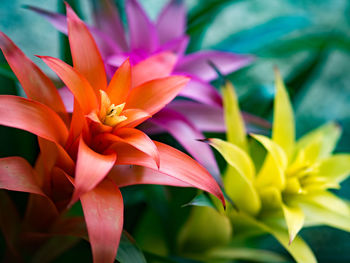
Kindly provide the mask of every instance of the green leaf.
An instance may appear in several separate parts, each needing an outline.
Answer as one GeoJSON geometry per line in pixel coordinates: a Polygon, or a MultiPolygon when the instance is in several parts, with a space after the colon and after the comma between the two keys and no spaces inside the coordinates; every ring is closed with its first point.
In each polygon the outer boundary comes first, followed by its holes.
{"type": "Polygon", "coordinates": [[[118,252],[116,258],[120,263],[131,263],[129,262],[138,263],[146,263],[146,260],[142,252],[137,246],[135,242],[131,237],[129,234],[124,231],[123,232],[119,245],[118,252]]]}
{"type": "Polygon", "coordinates": [[[201,206],[210,207],[216,209],[216,207],[214,203],[213,203],[211,198],[206,194],[208,193],[201,193],[194,198],[188,203],[183,205],[183,207],[188,206],[201,206]]]}
{"type": "Polygon", "coordinates": [[[0,66],[0,75],[2,75],[3,76],[14,80],[17,81],[17,77],[15,75],[12,71],[10,67],[7,63],[1,63],[0,66]]]}

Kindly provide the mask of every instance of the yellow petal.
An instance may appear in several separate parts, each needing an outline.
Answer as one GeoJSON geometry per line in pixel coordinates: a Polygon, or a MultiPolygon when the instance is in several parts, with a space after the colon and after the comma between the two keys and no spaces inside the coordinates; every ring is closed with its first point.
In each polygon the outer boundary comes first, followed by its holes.
{"type": "Polygon", "coordinates": [[[274,220],[266,221],[259,221],[252,217],[245,215],[242,213],[235,213],[237,214],[231,215],[231,219],[237,230],[242,229],[249,229],[254,230],[258,233],[257,229],[260,229],[261,231],[269,233],[274,236],[293,257],[297,262],[302,263],[317,263],[316,259],[313,253],[309,247],[304,241],[304,240],[297,236],[291,244],[289,244],[289,236],[287,231],[282,227],[281,228],[280,222],[274,220]]]}
{"type": "Polygon", "coordinates": [[[223,246],[228,244],[231,239],[232,233],[232,227],[229,218],[222,214],[218,213],[215,209],[208,207],[193,207],[189,218],[181,230],[179,235],[178,242],[179,248],[182,253],[204,252],[211,248],[219,246],[223,246]]]}
{"type": "Polygon", "coordinates": [[[238,207],[240,209],[250,214],[255,214],[259,211],[261,206],[259,197],[256,190],[253,185],[253,181],[255,177],[255,170],[254,165],[248,154],[243,150],[237,146],[231,143],[218,139],[210,139],[209,141],[212,146],[222,155],[229,164],[228,168],[224,177],[224,183],[227,194],[228,194],[238,207]]]}
{"type": "Polygon", "coordinates": [[[306,216],[306,223],[313,225],[326,225],[350,232],[350,218],[349,207],[347,203],[333,195],[329,193],[326,195],[324,192],[323,196],[320,195],[316,197],[309,198],[305,198],[303,202],[299,202],[306,216]]]}
{"type": "Polygon", "coordinates": [[[291,156],[294,147],[295,139],[295,132],[294,115],[292,106],[286,89],[280,74],[276,68],[275,74],[276,80],[275,84],[276,86],[276,94],[274,102],[274,113],[273,118],[272,137],[273,141],[280,145],[284,149],[288,156],[291,156]]]}
{"type": "Polygon", "coordinates": [[[227,134],[227,141],[234,144],[243,149],[247,151],[247,145],[246,132],[244,123],[239,107],[237,96],[234,90],[233,86],[230,82],[226,82],[224,87],[222,89],[223,96],[224,112],[225,122],[227,131],[226,136],[227,134]]]}
{"type": "Polygon", "coordinates": [[[246,177],[250,180],[253,180],[255,176],[255,170],[254,165],[248,154],[240,148],[234,144],[224,141],[220,139],[209,139],[210,145],[212,145],[224,158],[224,159],[240,173],[246,177]]]}
{"type": "Polygon", "coordinates": [[[285,175],[285,171],[287,164],[287,157],[285,153],[281,147],[276,143],[267,137],[260,135],[254,135],[253,133],[252,137],[258,141],[264,146],[268,153],[266,157],[263,165],[258,174],[256,182],[259,187],[274,186],[281,190],[284,189],[286,181],[285,175]]]}
{"type": "Polygon", "coordinates": [[[296,151],[299,151],[304,148],[318,137],[320,137],[321,147],[320,152],[318,158],[323,158],[327,157],[331,154],[335,147],[340,137],[341,133],[341,131],[340,126],[335,123],[331,122],[330,122],[308,133],[298,140],[296,146],[296,151]]]}
{"type": "Polygon", "coordinates": [[[289,237],[289,244],[291,244],[294,239],[299,231],[300,231],[304,223],[304,214],[302,210],[299,207],[295,206],[294,207],[283,204],[282,207],[284,215],[288,229],[289,237]]]}
{"type": "Polygon", "coordinates": [[[281,192],[278,188],[271,186],[269,187],[264,187],[259,189],[259,194],[262,202],[263,210],[265,209],[268,210],[280,209],[280,208],[282,204],[282,199],[281,192]]]}
{"type": "Polygon", "coordinates": [[[350,154],[337,154],[323,160],[318,168],[317,176],[324,178],[329,182],[334,184],[338,184],[345,180],[349,175],[350,173],[350,154]]]}

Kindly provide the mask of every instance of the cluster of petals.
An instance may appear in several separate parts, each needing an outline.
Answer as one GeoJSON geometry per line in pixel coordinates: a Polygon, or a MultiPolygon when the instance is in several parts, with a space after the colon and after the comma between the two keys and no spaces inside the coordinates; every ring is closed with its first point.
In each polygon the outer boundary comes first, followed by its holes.
{"type": "Polygon", "coordinates": [[[150,118],[177,96],[187,83],[189,79],[183,76],[169,76],[169,71],[172,67],[175,55],[170,52],[163,52],[157,55],[162,58],[162,63],[154,63],[153,57],[134,66],[126,58],[107,84],[107,76],[101,55],[89,30],[67,4],[67,21],[68,33],[73,62],[73,67],[56,58],[40,56],[43,61],[58,75],[74,96],[74,109],[72,113],[67,112],[63,102],[53,83],[35,64],[31,62],[5,34],[0,33],[0,46],[8,63],[18,78],[28,98],[6,95],[0,95],[0,124],[28,131],[38,136],[40,153],[33,169],[22,157],[9,157],[0,159],[0,188],[32,193],[25,223],[30,232],[42,232],[54,229],[59,232],[58,226],[62,226],[61,233],[86,237],[83,233],[70,233],[61,221],[68,219],[63,215],[76,201],[81,200],[89,240],[92,248],[94,262],[113,262],[116,254],[123,225],[123,202],[120,187],[137,184],[160,184],[187,187],[195,187],[211,193],[225,202],[219,186],[207,170],[187,155],[165,144],[152,140],[136,126],[150,118]],[[30,225],[41,226],[38,230],[30,225]],[[42,216],[47,212],[51,216],[42,216]]]}

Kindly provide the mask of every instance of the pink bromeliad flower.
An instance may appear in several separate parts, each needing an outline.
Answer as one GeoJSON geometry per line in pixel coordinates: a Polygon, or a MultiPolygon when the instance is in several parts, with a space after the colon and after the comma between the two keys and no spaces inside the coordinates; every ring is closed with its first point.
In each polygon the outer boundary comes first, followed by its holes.
{"type": "MultiPolygon", "coordinates": [[[[126,58],[130,58],[131,65],[136,65],[150,58],[161,67],[162,63],[172,63],[171,71],[166,73],[189,76],[191,80],[179,95],[191,100],[176,100],[171,103],[147,122],[144,128],[153,133],[167,131],[195,158],[209,170],[214,177],[219,178],[219,171],[212,152],[207,145],[197,141],[196,139],[203,139],[202,131],[211,132],[221,132],[225,131],[222,109],[222,102],[220,93],[209,83],[217,78],[217,74],[208,62],[212,62],[223,74],[229,74],[252,62],[252,56],[244,56],[231,53],[209,50],[186,54],[185,53],[190,37],[186,35],[186,10],[182,0],[171,0],[164,8],[155,22],[151,21],[137,0],[126,0],[125,5],[127,17],[127,31],[123,25],[118,10],[111,0],[102,0],[94,2],[94,26],[89,27],[99,47],[108,71],[111,75],[126,58]],[[171,52],[176,54],[173,61],[165,61],[162,52],[171,52]]],[[[28,7],[45,17],[60,31],[67,34],[67,23],[64,15],[50,12],[34,7],[28,7]]],[[[65,89],[62,89],[64,100],[69,102],[69,96],[65,89]]],[[[248,115],[248,121],[261,123],[255,118],[248,115]]]]}

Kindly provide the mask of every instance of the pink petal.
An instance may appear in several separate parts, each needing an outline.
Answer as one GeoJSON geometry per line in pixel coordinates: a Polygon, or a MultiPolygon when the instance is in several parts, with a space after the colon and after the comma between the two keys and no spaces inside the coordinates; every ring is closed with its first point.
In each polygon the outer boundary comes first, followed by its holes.
{"type": "Polygon", "coordinates": [[[16,96],[6,95],[0,95],[0,124],[6,126],[22,129],[32,133],[38,136],[54,142],[61,145],[64,145],[68,136],[68,131],[66,125],[58,115],[50,108],[40,103],[16,96]]]}
{"type": "Polygon", "coordinates": [[[179,95],[202,103],[214,106],[221,107],[222,105],[222,101],[220,93],[211,85],[197,78],[191,78],[190,82],[187,85],[180,93],[179,95]]]}
{"type": "Polygon", "coordinates": [[[20,49],[4,34],[0,31],[0,47],[7,61],[12,69],[19,80],[27,96],[31,99],[40,102],[53,109],[56,113],[67,114],[63,103],[58,93],[56,88],[52,82],[20,49]]]}
{"type": "Polygon", "coordinates": [[[71,204],[77,201],[79,197],[91,190],[105,178],[111,168],[113,167],[117,157],[115,154],[105,155],[98,154],[87,146],[82,138],[80,140],[77,159],[75,177],[75,190],[72,199],[71,204]]]}
{"type": "Polygon", "coordinates": [[[123,201],[121,193],[114,183],[110,179],[105,179],[96,187],[91,191],[81,196],[81,201],[83,209],[93,256],[94,263],[113,263],[116,255],[123,227],[123,201]]]}
{"type": "Polygon", "coordinates": [[[252,62],[253,58],[250,56],[244,56],[226,52],[212,51],[200,51],[186,56],[182,58],[179,62],[176,67],[175,72],[180,73],[196,76],[205,81],[211,81],[217,78],[217,74],[210,64],[208,63],[209,61],[215,64],[222,74],[228,74],[237,70],[247,65],[252,62]]]}
{"type": "Polygon", "coordinates": [[[164,109],[157,113],[151,120],[151,122],[156,123],[171,134],[184,148],[216,178],[216,180],[221,181],[220,172],[215,159],[214,155],[212,151],[208,145],[202,142],[198,141],[198,139],[203,139],[205,138],[203,134],[183,115],[173,110],[169,109],[164,109]]]}
{"type": "Polygon", "coordinates": [[[70,90],[65,86],[59,89],[58,90],[59,94],[64,104],[67,111],[67,112],[71,113],[73,112],[74,104],[74,96],[70,90]]]}
{"type": "Polygon", "coordinates": [[[160,44],[163,44],[176,38],[181,37],[185,34],[186,20],[186,12],[185,7],[182,0],[171,0],[168,4],[163,10],[158,18],[157,24],[156,24],[159,36],[160,44]]]}
{"type": "Polygon", "coordinates": [[[18,191],[32,193],[41,195],[46,196],[43,192],[39,185],[39,184],[36,180],[33,168],[31,166],[26,160],[20,157],[9,157],[5,158],[0,158],[0,188],[14,191],[18,191]]]}

